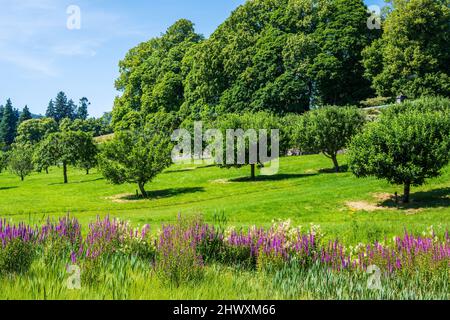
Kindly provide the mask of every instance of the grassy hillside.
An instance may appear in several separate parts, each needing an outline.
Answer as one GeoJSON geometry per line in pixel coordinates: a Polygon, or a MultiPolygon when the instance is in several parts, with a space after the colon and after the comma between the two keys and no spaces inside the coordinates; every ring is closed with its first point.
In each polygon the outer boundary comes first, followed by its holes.
{"type": "MultiPolygon", "coordinates": [[[[248,181],[249,168],[235,169],[222,169],[214,167],[173,166],[147,186],[152,199],[145,200],[136,198],[134,185],[115,186],[110,184],[97,172],[87,175],[75,169],[69,171],[69,185],[62,184],[62,170],[54,167],[48,175],[35,173],[23,182],[17,177],[7,173],[0,174],[0,217],[20,221],[39,223],[49,217],[58,217],[69,212],[85,223],[93,220],[98,215],[110,215],[142,225],[148,223],[158,228],[162,223],[174,221],[179,213],[184,215],[203,214],[207,221],[212,221],[215,214],[225,214],[229,224],[240,226],[258,225],[267,226],[275,219],[292,219],[294,224],[320,224],[330,238],[339,236],[348,242],[371,241],[402,233],[404,229],[421,232],[433,225],[441,230],[450,226],[450,167],[445,168],[443,176],[429,181],[428,185],[413,189],[412,202],[408,207],[397,208],[389,196],[403,189],[375,179],[356,179],[350,172],[330,173],[330,162],[321,155],[301,157],[282,158],[280,175],[269,177],[261,177],[255,182],[248,181]]],[[[345,155],[339,160],[345,164],[345,155]]]]}

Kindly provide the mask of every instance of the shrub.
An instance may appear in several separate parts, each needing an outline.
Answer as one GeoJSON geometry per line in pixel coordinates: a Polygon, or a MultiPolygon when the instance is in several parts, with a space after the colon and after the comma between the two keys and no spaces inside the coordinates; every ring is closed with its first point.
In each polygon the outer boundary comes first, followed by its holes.
{"type": "Polygon", "coordinates": [[[14,238],[5,245],[0,251],[0,274],[12,274],[16,273],[19,274],[26,273],[29,269],[34,260],[35,254],[35,248],[32,242],[19,238],[14,238]]]}

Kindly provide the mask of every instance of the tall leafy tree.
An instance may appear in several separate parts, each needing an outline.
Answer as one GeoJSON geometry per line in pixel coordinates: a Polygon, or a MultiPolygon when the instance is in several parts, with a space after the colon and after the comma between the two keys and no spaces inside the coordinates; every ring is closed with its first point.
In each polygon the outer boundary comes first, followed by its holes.
{"type": "Polygon", "coordinates": [[[182,62],[186,53],[203,38],[194,31],[193,22],[183,19],[178,21],[167,30],[161,37],[151,39],[130,50],[120,64],[120,75],[116,82],[116,88],[123,94],[115,100],[113,112],[113,125],[123,128],[128,126],[127,121],[132,113],[136,112],[141,113],[144,118],[148,114],[161,110],[168,111],[178,111],[184,100],[184,92],[182,62]]]}
{"type": "Polygon", "coordinates": [[[4,108],[2,120],[0,124],[0,142],[3,142],[6,146],[10,146],[14,141],[16,134],[17,124],[18,120],[16,111],[13,108],[12,102],[9,98],[4,108]]]}
{"type": "Polygon", "coordinates": [[[269,110],[279,114],[289,112],[302,113],[312,106],[328,104],[344,105],[357,103],[371,94],[369,83],[363,76],[364,71],[361,61],[361,52],[380,32],[367,29],[367,10],[362,0],[295,0],[256,0],[247,2],[236,10],[207,40],[190,52],[185,59],[185,68],[188,72],[185,81],[185,102],[182,108],[183,112],[198,117],[202,110],[216,110],[212,112],[225,112],[269,110]]]}
{"type": "Polygon", "coordinates": [[[450,76],[449,72],[450,58],[449,44],[450,40],[450,9],[448,0],[392,0],[393,10],[389,13],[383,26],[384,30],[382,38],[377,40],[363,52],[366,75],[371,81],[378,94],[384,96],[394,96],[400,94],[406,94],[411,98],[435,94],[446,96],[450,96],[450,76]]]}

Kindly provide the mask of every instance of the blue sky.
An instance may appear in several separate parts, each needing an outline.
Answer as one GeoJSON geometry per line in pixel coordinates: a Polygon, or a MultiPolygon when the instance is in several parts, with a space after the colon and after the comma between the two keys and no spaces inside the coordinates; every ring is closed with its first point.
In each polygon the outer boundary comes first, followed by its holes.
{"type": "MultiPolygon", "coordinates": [[[[21,109],[26,103],[33,113],[44,113],[49,100],[61,90],[77,102],[84,95],[91,101],[90,114],[94,117],[112,109],[114,97],[118,94],[114,88],[114,82],[118,75],[118,63],[125,55],[128,50],[139,43],[159,35],[178,19],[185,18],[192,20],[196,25],[196,31],[207,36],[239,5],[245,0],[72,0],[0,0],[0,104],[4,104],[7,98],[11,98],[15,107],[21,109]],[[66,25],[68,17],[67,8],[71,5],[77,5],[81,11],[81,29],[69,30],[66,25]]],[[[382,4],[384,0],[366,0],[367,4],[382,4]]]]}

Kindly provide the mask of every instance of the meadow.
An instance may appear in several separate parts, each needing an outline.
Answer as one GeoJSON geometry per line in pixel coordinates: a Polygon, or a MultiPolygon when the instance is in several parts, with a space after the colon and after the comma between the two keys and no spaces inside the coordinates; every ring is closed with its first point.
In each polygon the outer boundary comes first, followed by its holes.
{"type": "MultiPolygon", "coordinates": [[[[397,206],[392,198],[395,192],[401,193],[401,188],[373,178],[357,179],[350,172],[334,173],[328,159],[320,155],[281,158],[280,173],[274,176],[259,176],[256,181],[248,181],[249,168],[225,169],[210,166],[174,165],[146,186],[150,199],[141,199],[135,195],[137,187],[129,184],[118,186],[110,184],[95,170],[89,175],[74,168],[69,168],[69,185],[62,184],[62,169],[55,167],[50,169],[49,174],[35,172],[22,183],[18,177],[6,172],[0,173],[0,216],[10,221],[40,224],[50,218],[57,218],[69,213],[83,223],[92,222],[98,215],[102,217],[107,215],[129,221],[136,226],[148,224],[155,230],[163,224],[176,221],[178,214],[189,216],[201,214],[207,222],[212,223],[218,214],[226,216],[227,224],[241,227],[258,226],[267,227],[275,220],[292,220],[293,225],[308,225],[312,223],[320,225],[330,239],[338,237],[350,244],[379,240],[401,234],[406,229],[419,234],[431,226],[442,232],[448,227],[450,219],[450,167],[445,168],[441,177],[430,180],[422,187],[412,188],[412,204],[397,206]]],[[[345,166],[345,154],[338,159],[345,166]]]]}

